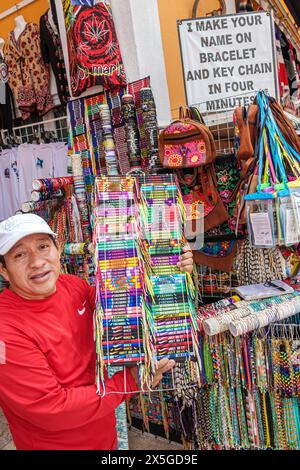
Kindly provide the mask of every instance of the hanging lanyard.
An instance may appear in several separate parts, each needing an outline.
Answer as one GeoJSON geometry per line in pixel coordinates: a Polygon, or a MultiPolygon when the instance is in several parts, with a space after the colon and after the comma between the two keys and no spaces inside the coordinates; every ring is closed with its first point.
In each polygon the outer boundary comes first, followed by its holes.
{"type": "Polygon", "coordinates": [[[268,142],[266,130],[265,128],[263,131],[264,147],[265,153],[267,157],[265,164],[264,178],[264,182],[262,186],[266,186],[265,187],[269,186],[269,181],[268,177],[270,171],[270,175],[273,184],[276,184],[278,181],[275,170],[268,142]]]}
{"type": "Polygon", "coordinates": [[[257,101],[260,108],[260,124],[261,130],[259,146],[258,170],[258,186],[257,188],[259,193],[261,190],[262,182],[262,178],[264,163],[264,136],[263,131],[265,127],[266,118],[266,114],[265,107],[261,101],[260,91],[257,96],[257,101]]]}

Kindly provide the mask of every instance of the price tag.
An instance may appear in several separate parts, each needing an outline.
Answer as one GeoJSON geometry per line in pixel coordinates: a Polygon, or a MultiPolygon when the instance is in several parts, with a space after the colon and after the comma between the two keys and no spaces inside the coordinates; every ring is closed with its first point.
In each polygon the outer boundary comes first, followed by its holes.
{"type": "Polygon", "coordinates": [[[274,245],[273,234],[271,222],[270,217],[268,212],[261,212],[257,213],[250,213],[250,219],[253,235],[253,245],[261,247],[273,247],[274,245]]]}
{"type": "Polygon", "coordinates": [[[300,230],[300,192],[296,191],[291,191],[291,198],[294,210],[295,217],[298,230],[299,232],[300,230]]]}
{"type": "Polygon", "coordinates": [[[294,211],[292,208],[286,208],[286,214],[285,219],[286,223],[285,232],[285,241],[286,245],[290,245],[297,244],[299,240],[297,225],[297,223],[294,211]]]}

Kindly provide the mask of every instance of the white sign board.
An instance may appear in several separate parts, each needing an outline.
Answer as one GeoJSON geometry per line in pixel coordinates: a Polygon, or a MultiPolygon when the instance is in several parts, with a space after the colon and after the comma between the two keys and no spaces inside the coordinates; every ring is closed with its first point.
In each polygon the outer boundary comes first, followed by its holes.
{"type": "Polygon", "coordinates": [[[231,109],[240,105],[244,106],[250,104],[253,100],[257,91],[264,90],[277,99],[277,70],[275,50],[274,27],[273,19],[269,12],[253,12],[249,13],[193,19],[177,20],[178,27],[186,95],[187,105],[198,105],[201,112],[218,112],[231,109]]]}

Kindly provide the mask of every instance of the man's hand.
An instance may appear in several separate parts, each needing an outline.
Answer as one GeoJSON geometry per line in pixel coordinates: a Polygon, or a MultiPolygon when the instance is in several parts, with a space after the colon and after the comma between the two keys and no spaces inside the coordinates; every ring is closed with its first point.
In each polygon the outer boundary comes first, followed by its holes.
{"type": "MultiPolygon", "coordinates": [[[[157,368],[152,380],[150,387],[152,389],[156,387],[160,382],[162,379],[164,373],[172,369],[175,365],[175,361],[171,359],[170,361],[168,358],[164,358],[157,362],[157,368]]],[[[138,367],[133,365],[130,369],[132,375],[136,383],[137,385],[138,383],[138,367]]]]}
{"type": "Polygon", "coordinates": [[[157,369],[155,373],[151,384],[151,388],[155,388],[160,382],[162,380],[163,376],[164,373],[167,372],[172,369],[175,365],[176,364],[174,360],[172,358],[171,360],[166,357],[158,361],[157,365],[157,369]]]}
{"type": "Polygon", "coordinates": [[[179,267],[182,272],[186,272],[190,274],[191,274],[193,270],[193,255],[189,245],[185,245],[183,248],[183,253],[180,257],[180,261],[177,263],[178,269],[179,267]]]}

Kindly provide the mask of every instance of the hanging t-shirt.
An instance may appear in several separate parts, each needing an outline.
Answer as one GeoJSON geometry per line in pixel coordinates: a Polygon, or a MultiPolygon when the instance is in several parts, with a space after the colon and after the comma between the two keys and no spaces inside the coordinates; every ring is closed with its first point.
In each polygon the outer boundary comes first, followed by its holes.
{"type": "Polygon", "coordinates": [[[126,78],[120,50],[112,16],[111,8],[108,1],[98,1],[94,6],[76,5],[68,0],[63,0],[66,27],[69,50],[69,56],[71,83],[71,89],[73,96],[78,96],[87,89],[97,85],[101,85],[106,89],[119,88],[126,85],[126,78]]]}
{"type": "Polygon", "coordinates": [[[30,200],[32,188],[32,183],[34,179],[49,178],[53,177],[53,147],[49,144],[43,144],[39,145],[29,144],[21,144],[18,149],[18,163],[20,183],[19,182],[20,199],[20,203],[30,200]]]}
{"type": "Polygon", "coordinates": [[[54,143],[50,144],[53,149],[53,176],[55,177],[59,177],[68,176],[68,168],[67,170],[68,162],[68,145],[62,142],[57,142],[59,143],[54,143]]]}
{"type": "Polygon", "coordinates": [[[0,154],[0,220],[5,219],[15,214],[15,212],[19,209],[18,178],[18,173],[16,159],[17,148],[7,149],[3,150],[0,154]]]}

